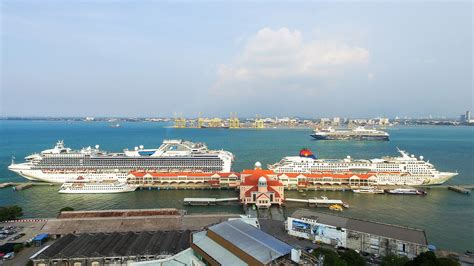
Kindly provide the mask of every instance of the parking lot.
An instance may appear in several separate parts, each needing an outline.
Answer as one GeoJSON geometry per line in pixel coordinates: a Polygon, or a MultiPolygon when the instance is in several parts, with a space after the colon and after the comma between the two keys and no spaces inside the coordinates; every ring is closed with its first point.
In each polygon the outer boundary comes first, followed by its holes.
{"type": "Polygon", "coordinates": [[[12,243],[21,243],[26,242],[34,237],[40,233],[41,228],[45,225],[46,221],[40,221],[36,222],[20,222],[10,223],[12,222],[4,223],[0,223],[0,246],[8,242],[12,243]]]}

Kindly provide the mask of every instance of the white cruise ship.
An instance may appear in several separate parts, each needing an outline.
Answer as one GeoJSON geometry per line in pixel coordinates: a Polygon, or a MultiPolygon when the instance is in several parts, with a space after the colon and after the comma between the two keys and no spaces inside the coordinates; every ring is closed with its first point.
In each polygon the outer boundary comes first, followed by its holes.
{"type": "Polygon", "coordinates": [[[108,179],[100,180],[89,180],[79,177],[76,180],[68,181],[63,184],[60,189],[58,193],[71,194],[100,194],[117,193],[130,192],[135,191],[137,187],[132,185],[128,185],[127,182],[116,180],[118,179],[112,180],[108,179]]]}
{"type": "Polygon", "coordinates": [[[126,180],[128,173],[134,170],[142,170],[162,172],[230,172],[234,158],[231,152],[220,150],[209,150],[205,144],[179,140],[165,140],[158,149],[145,149],[142,145],[131,150],[126,149],[121,153],[113,153],[100,150],[98,144],[93,148],[89,147],[78,150],[73,150],[64,146],[63,141],[58,141],[55,147],[26,157],[24,163],[12,163],[8,169],[30,180],[57,183],[64,183],[69,180],[76,180],[79,176],[99,180],[105,178],[112,177],[122,180],[126,180]]]}
{"type": "Polygon", "coordinates": [[[397,149],[401,156],[395,157],[384,157],[380,159],[363,160],[361,159],[352,159],[349,155],[344,159],[317,159],[309,149],[303,149],[298,156],[292,156],[284,158],[279,162],[267,167],[277,173],[370,173],[375,174],[377,183],[381,185],[437,185],[445,182],[458,174],[453,172],[441,172],[435,169],[433,165],[428,161],[424,161],[423,155],[417,158],[413,155],[411,155],[404,151],[397,149]]]}

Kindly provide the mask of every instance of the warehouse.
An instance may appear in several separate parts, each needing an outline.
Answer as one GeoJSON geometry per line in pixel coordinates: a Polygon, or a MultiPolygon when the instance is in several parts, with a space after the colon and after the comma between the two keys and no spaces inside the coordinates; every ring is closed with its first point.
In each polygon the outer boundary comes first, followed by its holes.
{"type": "Polygon", "coordinates": [[[133,262],[165,259],[174,255],[190,247],[189,239],[192,231],[186,230],[184,231],[127,232],[83,234],[69,234],[61,238],[33,258],[34,265],[40,266],[64,264],[77,266],[88,265],[96,266],[105,264],[124,265],[133,262]]]}
{"type": "Polygon", "coordinates": [[[206,231],[197,232],[192,235],[192,240],[191,247],[198,256],[205,262],[211,265],[257,265],[282,264],[292,264],[289,255],[292,251],[292,247],[255,227],[241,220],[237,219],[217,224],[210,227],[206,231]]]}
{"type": "Polygon", "coordinates": [[[380,255],[396,254],[412,258],[427,250],[427,241],[425,232],[423,230],[357,219],[303,210],[298,210],[287,219],[287,226],[288,234],[298,237],[301,237],[333,246],[338,246],[380,255]]]}

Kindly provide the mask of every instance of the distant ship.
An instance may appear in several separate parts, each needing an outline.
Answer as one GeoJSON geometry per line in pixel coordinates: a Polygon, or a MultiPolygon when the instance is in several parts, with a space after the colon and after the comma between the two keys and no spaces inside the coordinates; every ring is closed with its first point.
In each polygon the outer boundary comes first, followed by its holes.
{"type": "Polygon", "coordinates": [[[445,182],[458,174],[453,172],[440,172],[428,161],[424,161],[423,155],[418,158],[402,150],[398,149],[401,156],[395,157],[385,157],[374,159],[353,159],[349,156],[343,159],[319,159],[308,149],[302,149],[298,156],[291,156],[285,157],[279,162],[267,167],[277,173],[321,173],[325,174],[348,173],[367,173],[372,174],[376,177],[373,181],[380,185],[437,185],[445,182]]]}
{"type": "Polygon", "coordinates": [[[129,172],[135,170],[146,170],[160,172],[231,172],[231,168],[234,158],[233,154],[227,151],[219,150],[209,150],[205,144],[179,140],[164,140],[162,145],[157,149],[146,149],[141,145],[133,150],[126,149],[120,153],[101,151],[98,144],[93,148],[89,147],[78,150],[73,150],[64,146],[64,142],[59,140],[53,148],[25,157],[26,163],[13,163],[8,168],[12,171],[30,180],[57,183],[64,183],[70,180],[75,180],[80,176],[97,180],[112,177],[125,181],[129,172]]]}
{"type": "Polygon", "coordinates": [[[350,130],[337,130],[333,128],[330,127],[322,129],[315,129],[311,136],[316,139],[321,140],[378,140],[389,141],[389,134],[384,131],[372,129],[367,129],[363,127],[358,127],[354,129],[350,130]]]}
{"type": "Polygon", "coordinates": [[[71,194],[98,194],[119,193],[136,191],[137,187],[132,185],[128,185],[126,182],[120,181],[116,179],[112,180],[104,179],[106,180],[88,180],[82,177],[78,177],[76,180],[68,181],[63,184],[60,189],[58,193],[71,194]]]}

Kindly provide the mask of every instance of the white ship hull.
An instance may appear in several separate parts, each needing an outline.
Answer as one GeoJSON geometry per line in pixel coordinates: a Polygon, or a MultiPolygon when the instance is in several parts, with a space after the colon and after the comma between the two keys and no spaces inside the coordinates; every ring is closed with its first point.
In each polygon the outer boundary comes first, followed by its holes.
{"type": "Polygon", "coordinates": [[[355,160],[348,156],[344,159],[317,159],[308,149],[304,149],[300,152],[300,156],[291,156],[283,158],[280,162],[268,166],[268,168],[279,174],[290,173],[300,173],[303,175],[307,174],[328,173],[334,174],[341,173],[363,173],[373,175],[373,179],[374,185],[396,185],[425,186],[440,185],[458,174],[453,172],[441,172],[435,169],[431,163],[423,160],[423,155],[418,158],[403,151],[397,150],[401,153],[401,157],[385,157],[378,159],[365,160],[363,159],[355,160]]]}
{"type": "Polygon", "coordinates": [[[9,170],[10,170],[29,180],[34,181],[53,183],[64,183],[68,181],[76,180],[77,178],[82,177],[92,180],[113,179],[117,179],[123,181],[127,179],[128,172],[115,172],[89,173],[80,171],[76,172],[71,171],[67,172],[52,172],[34,169],[28,169],[27,163],[22,164],[14,164],[9,166],[9,170]]]}
{"type": "Polygon", "coordinates": [[[202,143],[195,143],[179,140],[165,140],[158,149],[145,149],[141,146],[131,150],[126,149],[121,153],[113,153],[100,150],[98,145],[93,148],[89,147],[78,150],[74,150],[65,147],[63,142],[59,141],[53,148],[25,157],[26,163],[12,163],[8,169],[30,180],[53,183],[62,183],[82,177],[91,180],[96,180],[106,178],[112,178],[121,181],[126,180],[128,173],[135,170],[148,170],[162,172],[204,172],[208,173],[221,172],[230,172],[234,157],[230,152],[219,150],[210,150],[202,143]]]}
{"type": "Polygon", "coordinates": [[[90,189],[86,188],[80,189],[60,189],[58,192],[62,194],[104,194],[119,193],[132,192],[136,190],[136,187],[132,187],[128,186],[127,187],[123,187],[111,189],[90,189]]]}

